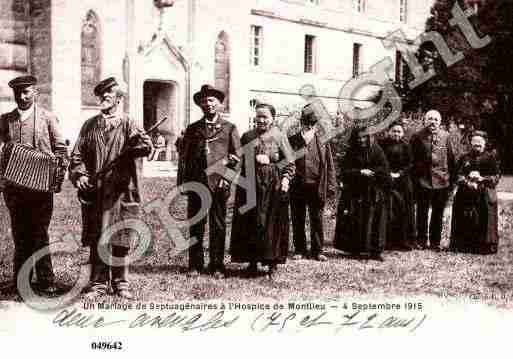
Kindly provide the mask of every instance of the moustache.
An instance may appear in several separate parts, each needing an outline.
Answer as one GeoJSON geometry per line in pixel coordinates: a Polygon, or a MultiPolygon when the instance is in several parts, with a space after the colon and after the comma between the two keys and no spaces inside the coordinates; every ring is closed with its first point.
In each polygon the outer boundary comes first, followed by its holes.
{"type": "Polygon", "coordinates": [[[109,97],[110,98],[106,98],[102,99],[100,105],[103,107],[109,107],[115,104],[116,103],[114,99],[109,97]]]}

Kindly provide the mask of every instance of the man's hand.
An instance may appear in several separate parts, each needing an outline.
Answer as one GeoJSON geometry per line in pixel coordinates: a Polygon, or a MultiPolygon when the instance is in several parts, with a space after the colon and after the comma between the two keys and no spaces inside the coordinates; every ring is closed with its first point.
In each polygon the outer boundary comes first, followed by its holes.
{"type": "Polygon", "coordinates": [[[479,171],[471,171],[468,176],[470,178],[474,180],[479,178],[481,177],[479,171]]]}
{"type": "Polygon", "coordinates": [[[373,171],[369,169],[363,169],[359,172],[361,172],[361,174],[367,177],[373,176],[374,175],[374,171],[373,171]]]}
{"type": "MultiPolygon", "coordinates": [[[[142,144],[149,147],[152,147],[152,141],[149,135],[143,132],[139,134],[139,137],[142,144]]],[[[165,147],[165,143],[163,146],[158,146],[161,147],[165,147]]]]}
{"type": "Polygon", "coordinates": [[[284,177],[281,182],[281,191],[287,193],[289,189],[289,182],[290,182],[288,178],[286,177],[284,177]]]}
{"type": "Polygon", "coordinates": [[[218,188],[222,189],[226,191],[228,191],[230,188],[230,182],[225,179],[226,178],[221,178],[218,185],[218,188]]]}
{"type": "Polygon", "coordinates": [[[137,147],[146,146],[151,148],[153,145],[151,138],[147,133],[142,130],[138,129],[132,136],[130,136],[128,143],[130,147],[137,147]]]}
{"type": "Polygon", "coordinates": [[[89,177],[85,175],[82,175],[77,179],[76,184],[75,184],[78,189],[82,191],[86,191],[91,188],[92,188],[91,184],[89,182],[89,177]]]}
{"type": "Polygon", "coordinates": [[[260,155],[256,155],[256,159],[257,163],[267,165],[265,164],[270,164],[270,160],[269,156],[268,156],[264,154],[258,154],[260,155]]]}
{"type": "Polygon", "coordinates": [[[478,184],[474,182],[470,182],[468,185],[468,187],[474,190],[477,190],[478,188],[478,184]]]}

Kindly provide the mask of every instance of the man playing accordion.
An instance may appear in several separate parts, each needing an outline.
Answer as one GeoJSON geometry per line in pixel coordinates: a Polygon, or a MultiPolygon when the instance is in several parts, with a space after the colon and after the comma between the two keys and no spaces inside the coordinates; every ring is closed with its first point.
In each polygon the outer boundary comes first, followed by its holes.
{"type": "Polygon", "coordinates": [[[86,295],[90,299],[107,294],[110,285],[116,295],[128,299],[132,298],[127,278],[128,267],[127,258],[131,241],[137,239],[137,233],[127,228],[117,231],[111,230],[123,220],[140,217],[141,193],[140,170],[141,162],[137,158],[149,155],[152,151],[151,138],[141,130],[121,110],[121,102],[124,94],[114,77],[102,81],[95,87],[94,92],[99,99],[101,110],[99,114],[87,120],[83,125],[71,156],[70,169],[70,179],[79,191],[79,198],[82,204],[82,245],[90,247],[91,282],[86,295]]]}
{"type": "MultiPolygon", "coordinates": [[[[49,240],[48,231],[53,209],[53,193],[49,191],[34,190],[24,187],[20,187],[2,178],[2,184],[5,202],[10,214],[12,231],[15,246],[14,263],[14,288],[23,264],[37,251],[44,248],[48,248],[48,253],[35,262],[35,270],[37,277],[37,289],[49,293],[55,293],[58,289],[54,282],[54,275],[51,257],[49,250],[49,240]]],[[[43,153],[67,158],[67,149],[56,116],[36,103],[38,91],[36,87],[37,79],[33,76],[22,76],[11,80],[8,84],[13,90],[17,108],[0,116],[0,141],[4,144],[19,144],[38,151],[31,151],[35,153],[43,153]]],[[[36,178],[41,178],[36,174],[32,173],[39,169],[30,167],[27,174],[14,168],[14,172],[19,172],[18,176],[32,176],[36,178]]],[[[13,159],[12,166],[26,167],[23,158],[13,159]]],[[[27,278],[31,280],[31,275],[27,278]]]]}

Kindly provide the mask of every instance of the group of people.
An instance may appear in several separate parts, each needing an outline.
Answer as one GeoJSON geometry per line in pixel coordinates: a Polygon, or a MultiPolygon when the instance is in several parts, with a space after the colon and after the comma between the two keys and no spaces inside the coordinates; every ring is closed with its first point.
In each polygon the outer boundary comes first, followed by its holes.
{"type": "Polygon", "coordinates": [[[471,150],[458,160],[448,133],[441,126],[441,114],[432,109],[425,114],[425,127],[408,141],[404,139],[405,127],[402,122],[395,122],[389,128],[386,137],[378,144],[365,128],[353,130],[349,150],[340,165],[342,194],[338,209],[335,237],[335,247],[348,252],[368,255],[372,258],[382,260],[381,254],[384,249],[395,250],[428,249],[440,252],[444,210],[456,189],[452,211],[452,220],[449,250],[482,254],[496,253],[498,242],[498,213],[496,187],[500,178],[500,166],[495,152],[487,148],[487,133],[475,130],[471,135],[471,150]]]}
{"type": "MultiPolygon", "coordinates": [[[[98,83],[93,92],[99,99],[100,112],[84,122],[70,156],[56,116],[37,104],[37,79],[30,75],[15,78],[9,82],[18,108],[0,117],[0,143],[11,142],[32,148],[51,156],[61,157],[69,172],[69,178],[80,194],[82,215],[82,244],[90,248],[91,275],[87,295],[95,296],[112,292],[128,300],[133,297],[127,279],[128,268],[127,259],[132,238],[138,234],[128,230],[121,230],[108,237],[108,241],[102,240],[102,236],[113,225],[124,219],[137,218],[141,211],[141,158],[150,155],[152,148],[152,139],[123,112],[121,104],[124,93],[115,78],[108,78],[98,83]]],[[[53,193],[23,188],[2,179],[2,191],[10,216],[15,249],[14,258],[14,278],[11,288],[18,291],[22,282],[28,280],[39,291],[53,295],[64,290],[56,281],[49,246],[48,228],[51,220],[53,208],[53,193]],[[31,269],[27,277],[23,276],[22,269],[35,253],[41,250],[45,252],[34,265],[28,263],[31,269]]]]}
{"type": "MultiPolygon", "coordinates": [[[[189,276],[198,276],[206,271],[218,279],[225,276],[225,255],[227,202],[236,179],[236,188],[229,250],[232,262],[248,263],[248,273],[257,274],[260,265],[267,266],[269,276],[288,258],[290,221],[296,259],[308,258],[325,262],[323,213],[327,202],[340,191],[334,247],[357,257],[380,260],[385,249],[405,250],[424,249],[440,250],[443,211],[454,188],[458,188],[454,201],[450,250],[494,254],[497,250],[497,199],[495,188],[500,177],[499,163],[494,153],[486,149],[487,135],[477,130],[471,136],[472,150],[457,163],[448,133],[441,128],[441,114],[433,110],[425,114],[426,127],[407,142],[404,138],[404,124],[392,123],[385,139],[378,144],[369,128],[358,127],[352,131],[347,152],[339,164],[338,179],[330,143],[322,135],[314,106],[306,105],[302,110],[300,131],[289,136],[274,126],[276,111],[271,104],[261,103],[256,105],[255,127],[240,137],[236,126],[218,113],[226,94],[212,86],[204,85],[192,98],[201,109],[204,117],[189,125],[180,139],[178,186],[193,182],[203,184],[212,198],[206,216],[190,227],[190,237],[196,239],[188,250],[189,276]],[[209,263],[206,269],[203,240],[207,222],[209,237],[209,263]],[[307,208],[309,213],[310,245],[308,250],[305,230],[307,208]]],[[[22,76],[9,81],[18,107],[0,118],[0,141],[20,143],[55,156],[65,156],[71,181],[78,191],[82,212],[82,241],[90,250],[91,276],[86,295],[93,298],[112,292],[126,299],[133,297],[128,280],[127,256],[135,233],[129,230],[121,230],[104,239],[109,228],[121,220],[137,218],[141,215],[141,159],[153,152],[152,139],[122,111],[123,92],[114,77],[103,80],[93,89],[100,103],[100,113],[85,121],[69,157],[56,117],[36,104],[37,80],[32,76],[22,76]]],[[[3,183],[3,193],[10,214],[15,247],[14,270],[14,289],[22,266],[37,250],[48,247],[48,228],[53,207],[53,195],[19,188],[9,183],[3,183]]],[[[34,265],[38,289],[52,294],[60,289],[55,284],[50,251],[34,265]]],[[[187,218],[195,217],[202,208],[204,199],[195,191],[186,192],[188,199],[187,218]]]]}
{"type": "MultiPolygon", "coordinates": [[[[210,263],[206,271],[219,278],[224,277],[224,257],[226,202],[229,196],[230,183],[218,173],[207,174],[205,170],[224,158],[229,169],[241,164],[240,177],[254,185],[252,189],[237,182],[230,242],[231,261],[249,263],[247,270],[251,273],[257,272],[259,262],[267,267],[271,276],[278,264],[285,262],[288,255],[289,233],[289,215],[291,211],[294,259],[311,258],[320,261],[328,260],[323,253],[324,234],[323,221],[324,207],[330,198],[335,198],[337,186],[340,191],[334,242],[334,247],[354,256],[382,261],[383,250],[440,249],[444,210],[455,189],[450,250],[485,254],[496,253],[498,241],[498,216],[496,188],[500,177],[499,163],[495,153],[486,148],[487,134],[481,131],[474,131],[471,136],[472,149],[458,161],[449,135],[441,126],[441,114],[434,109],[425,114],[425,127],[408,141],[404,138],[405,124],[396,121],[390,126],[384,139],[378,143],[370,128],[358,127],[352,131],[347,152],[338,165],[338,179],[334,166],[331,145],[318,134],[318,119],[312,105],[306,105],[302,110],[300,131],[288,137],[273,125],[277,111],[271,104],[261,103],[256,105],[255,128],[243,134],[240,140],[235,125],[221,118],[217,109],[224,99],[224,93],[206,85],[193,97],[205,116],[188,127],[183,138],[179,184],[195,181],[206,184],[212,194],[213,202],[209,211],[210,263]],[[305,221],[307,207],[309,213],[311,249],[307,249],[305,221]],[[245,207],[251,202],[248,191],[253,191],[256,201],[249,210],[245,207]]],[[[194,276],[204,271],[203,238],[206,219],[191,228],[190,234],[199,241],[189,250],[189,273],[194,276]]],[[[197,194],[191,193],[189,197],[189,218],[199,211],[200,205],[197,194]]]]}

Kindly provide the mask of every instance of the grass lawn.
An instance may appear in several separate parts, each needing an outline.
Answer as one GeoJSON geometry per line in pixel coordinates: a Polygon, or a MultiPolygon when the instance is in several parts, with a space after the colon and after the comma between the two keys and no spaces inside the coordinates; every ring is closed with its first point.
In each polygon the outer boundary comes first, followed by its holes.
{"type": "MultiPolygon", "coordinates": [[[[228,264],[229,277],[225,280],[216,280],[206,275],[192,279],[185,275],[187,255],[169,256],[169,241],[154,214],[145,215],[145,220],[152,229],[154,240],[144,258],[132,265],[130,278],[137,300],[159,301],[198,300],[218,299],[222,300],[253,301],[264,299],[275,300],[298,300],[331,299],[359,295],[433,295],[462,296],[477,295],[489,297],[494,292],[496,299],[489,299],[489,303],[502,307],[513,307],[512,303],[499,298],[513,296],[513,245],[511,241],[513,210],[512,203],[501,202],[500,207],[500,232],[501,240],[498,255],[487,256],[447,253],[435,253],[430,251],[386,252],[383,263],[345,258],[331,246],[335,224],[334,215],[326,216],[327,242],[325,246],[329,261],[322,263],[304,260],[296,261],[291,260],[281,267],[273,279],[263,276],[255,278],[245,278],[241,271],[244,265],[228,264]]],[[[52,242],[64,238],[64,242],[54,245],[54,250],[66,248],[74,253],[58,253],[53,256],[55,271],[60,282],[71,285],[78,276],[79,267],[88,261],[88,249],[75,245],[80,236],[80,210],[73,188],[66,182],[63,192],[55,196],[55,206],[50,232],[52,242]]],[[[0,207],[0,284],[11,281],[13,244],[10,234],[8,214],[2,200],[0,207]]],[[[143,185],[146,202],[165,196],[174,185],[171,179],[153,178],[145,179],[143,185]]],[[[182,197],[169,207],[179,217],[183,217],[185,203],[182,197]]],[[[9,295],[0,293],[0,299],[14,299],[9,295]]]]}

